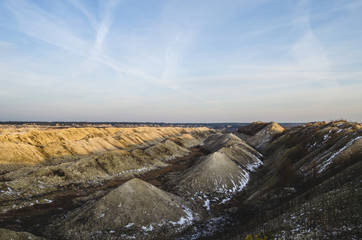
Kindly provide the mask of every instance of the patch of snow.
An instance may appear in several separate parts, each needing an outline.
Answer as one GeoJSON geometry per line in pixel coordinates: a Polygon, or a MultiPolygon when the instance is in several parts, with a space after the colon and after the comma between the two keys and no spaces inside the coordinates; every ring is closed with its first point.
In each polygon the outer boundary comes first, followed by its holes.
{"type": "Polygon", "coordinates": [[[251,172],[253,172],[259,167],[263,165],[263,163],[257,156],[252,154],[255,159],[256,160],[252,163],[245,164],[246,169],[251,172]]]}
{"type": "Polygon", "coordinates": [[[316,142],[312,144],[308,144],[305,146],[309,149],[313,149],[317,144],[317,142],[316,142]]]}
{"type": "Polygon", "coordinates": [[[124,234],[123,234],[119,235],[123,238],[130,239],[136,239],[136,236],[130,235],[132,236],[124,234]]]}
{"type": "Polygon", "coordinates": [[[140,227],[143,229],[141,230],[147,231],[145,232],[152,231],[154,229],[151,223],[148,227],[144,226],[140,227]]]}
{"type": "Polygon", "coordinates": [[[242,170],[237,178],[234,176],[230,174],[230,178],[227,179],[232,183],[232,187],[228,187],[225,182],[223,178],[219,178],[214,180],[214,185],[216,189],[215,192],[218,194],[214,197],[213,194],[206,194],[201,192],[196,192],[193,196],[203,201],[204,203],[203,207],[204,207],[209,211],[211,208],[210,203],[212,202],[218,204],[224,204],[229,201],[231,200],[232,196],[239,192],[241,192],[249,181],[249,172],[242,170]]]}
{"type": "Polygon", "coordinates": [[[243,189],[246,185],[248,183],[250,176],[249,178],[249,174],[245,174],[244,177],[246,179],[242,179],[244,178],[239,177],[239,188],[238,190],[239,192],[243,190],[243,189]]]}
{"type": "Polygon", "coordinates": [[[6,195],[19,195],[20,193],[15,191],[9,187],[7,187],[7,190],[1,190],[0,192],[4,193],[6,195]]]}
{"type": "MultiPolygon", "coordinates": [[[[166,224],[170,224],[176,227],[188,226],[192,224],[194,220],[194,216],[192,212],[188,207],[184,206],[183,205],[183,210],[185,214],[185,216],[181,216],[179,220],[177,222],[175,221],[166,221],[162,220],[161,223],[157,224],[156,223],[152,223],[148,226],[142,226],[141,229],[145,232],[149,232],[154,230],[155,229],[154,225],[155,226],[161,227],[166,224]]],[[[133,226],[134,224],[135,223],[130,223],[126,225],[125,228],[129,228],[133,226]]]]}
{"type": "Polygon", "coordinates": [[[129,228],[135,225],[133,224],[135,223],[129,223],[125,226],[123,227],[125,228],[129,228]]]}
{"type": "Polygon", "coordinates": [[[222,215],[224,216],[215,217],[208,219],[203,223],[201,225],[195,226],[190,231],[190,232],[185,235],[184,236],[175,238],[178,240],[196,240],[201,238],[205,239],[209,238],[212,239],[212,235],[216,232],[221,230],[225,228],[226,225],[232,224],[231,219],[226,215],[222,215]]]}
{"type": "Polygon", "coordinates": [[[323,136],[323,141],[324,141],[330,136],[327,134],[323,136]]]}
{"type": "Polygon", "coordinates": [[[207,211],[210,211],[210,200],[208,199],[206,199],[204,203],[203,207],[205,207],[207,211]]]}
{"type": "Polygon", "coordinates": [[[133,174],[138,173],[142,173],[148,171],[153,170],[157,168],[157,166],[154,166],[150,165],[142,168],[134,169],[132,169],[123,171],[116,174],[115,174],[116,176],[129,173],[133,174]]]}
{"type": "Polygon", "coordinates": [[[191,209],[187,208],[188,207],[183,206],[185,214],[186,214],[186,217],[182,216],[178,222],[174,222],[172,220],[170,223],[175,226],[178,225],[180,226],[185,225],[191,225],[193,223],[194,217],[192,212],[191,209]]]}
{"type": "Polygon", "coordinates": [[[285,187],[284,190],[295,193],[296,191],[297,190],[293,187],[285,187]]]}
{"type": "Polygon", "coordinates": [[[350,146],[356,141],[360,139],[362,139],[362,136],[358,136],[357,138],[353,139],[349,142],[346,145],[336,152],[330,157],[325,161],[324,162],[320,167],[318,171],[318,173],[320,173],[324,171],[326,167],[332,163],[333,158],[334,158],[348,147],[350,146]]]}
{"type": "Polygon", "coordinates": [[[222,200],[219,204],[224,204],[230,200],[232,199],[230,198],[226,198],[222,200]]]}

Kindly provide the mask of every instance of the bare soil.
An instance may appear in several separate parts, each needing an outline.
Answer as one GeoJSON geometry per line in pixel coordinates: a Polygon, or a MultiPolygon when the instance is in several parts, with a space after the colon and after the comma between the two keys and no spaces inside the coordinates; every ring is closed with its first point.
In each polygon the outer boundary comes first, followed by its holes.
{"type": "MultiPolygon", "coordinates": [[[[0,214],[0,227],[2,227],[16,231],[23,231],[30,232],[39,236],[43,236],[44,228],[50,223],[50,219],[54,218],[58,218],[70,211],[80,206],[90,200],[95,200],[99,199],[115,188],[121,185],[131,178],[118,177],[108,181],[103,182],[99,185],[85,188],[80,188],[76,185],[67,187],[67,189],[60,189],[56,193],[52,193],[51,197],[55,201],[45,204],[36,204],[30,207],[25,207],[18,210],[13,210],[0,214]]],[[[190,153],[188,155],[170,160],[168,166],[157,169],[138,176],[141,180],[151,183],[151,184],[164,190],[169,190],[167,184],[164,183],[168,181],[168,175],[182,171],[191,167],[199,157],[207,155],[209,151],[199,146],[190,149],[190,153]]]]}

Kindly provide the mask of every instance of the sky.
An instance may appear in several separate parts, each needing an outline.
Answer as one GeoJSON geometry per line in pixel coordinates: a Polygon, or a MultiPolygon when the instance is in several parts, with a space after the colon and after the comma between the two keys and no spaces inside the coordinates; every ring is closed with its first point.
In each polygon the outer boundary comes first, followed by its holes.
{"type": "Polygon", "coordinates": [[[362,122],[362,0],[145,0],[0,0],[0,121],[117,121],[156,122],[250,122],[255,121],[302,122],[343,119],[362,122]]]}

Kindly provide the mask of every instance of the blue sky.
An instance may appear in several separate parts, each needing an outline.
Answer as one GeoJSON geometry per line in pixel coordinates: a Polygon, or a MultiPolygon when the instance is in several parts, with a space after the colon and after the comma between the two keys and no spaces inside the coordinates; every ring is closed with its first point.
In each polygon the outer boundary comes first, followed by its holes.
{"type": "Polygon", "coordinates": [[[153,121],[176,122],[249,122],[259,120],[285,122],[298,122],[322,120],[345,119],[362,122],[362,0],[356,0],[291,0],[222,0],[177,1],[167,0],[95,0],[0,0],[0,121],[13,120],[62,121],[153,121]]]}

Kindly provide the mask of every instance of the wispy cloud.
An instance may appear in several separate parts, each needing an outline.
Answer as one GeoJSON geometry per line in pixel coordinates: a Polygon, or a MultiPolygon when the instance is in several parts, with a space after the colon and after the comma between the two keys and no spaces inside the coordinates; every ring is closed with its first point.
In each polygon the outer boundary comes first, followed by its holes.
{"type": "Polygon", "coordinates": [[[19,31],[24,33],[30,36],[43,41],[54,45],[64,49],[81,55],[85,55],[89,47],[89,43],[68,30],[63,20],[49,14],[40,8],[35,4],[28,1],[21,0],[17,1],[11,1],[7,0],[5,3],[8,8],[14,15],[17,21],[17,27],[19,31]]]}
{"type": "Polygon", "coordinates": [[[96,17],[91,14],[87,9],[85,5],[80,1],[82,0],[67,0],[82,13],[85,15],[93,29],[97,29],[99,26],[99,22],[98,22],[96,17]]]}
{"type": "Polygon", "coordinates": [[[0,48],[10,48],[14,47],[14,44],[10,42],[0,41],[0,48]]]}
{"type": "Polygon", "coordinates": [[[285,120],[302,119],[302,114],[312,116],[333,116],[333,111],[328,103],[335,103],[338,111],[347,114],[341,104],[347,105],[351,116],[353,107],[357,106],[362,99],[358,94],[362,89],[361,31],[358,24],[361,18],[357,10],[361,8],[362,0],[353,0],[348,3],[333,0],[329,3],[306,0],[286,4],[267,0],[245,1],[232,0],[218,1],[174,1],[138,2],[122,0],[89,1],[81,0],[55,1],[3,0],[0,10],[0,51],[0,106],[3,110],[8,101],[13,108],[27,110],[22,106],[29,102],[37,103],[43,110],[51,111],[52,104],[72,116],[95,116],[96,109],[105,116],[124,119],[120,112],[127,113],[128,120],[166,120],[195,121],[199,120],[226,121],[267,119],[274,120],[272,116],[283,116],[285,120]],[[326,113],[318,115],[318,111],[326,113]]]}
{"type": "Polygon", "coordinates": [[[309,6],[309,0],[303,0],[297,5],[296,9],[297,17],[292,20],[292,27],[298,29],[301,35],[294,44],[292,44],[289,51],[295,59],[301,72],[305,76],[305,80],[312,79],[316,80],[319,79],[320,82],[324,82],[327,84],[331,84],[338,85],[336,80],[331,73],[330,60],[326,51],[323,43],[317,36],[312,26],[310,15],[309,6]]]}
{"type": "Polygon", "coordinates": [[[159,79],[145,73],[136,68],[133,68],[127,65],[123,64],[112,58],[105,56],[101,56],[96,60],[110,67],[121,76],[124,74],[127,74],[137,79],[142,81],[146,81],[157,84],[162,84],[159,80],[159,79]]]}
{"type": "Polygon", "coordinates": [[[307,29],[299,39],[291,46],[290,53],[294,56],[296,60],[299,65],[301,71],[311,71],[315,70],[324,71],[329,71],[329,60],[322,43],[319,40],[314,33],[312,29],[307,29]]]}
{"type": "Polygon", "coordinates": [[[107,2],[104,16],[102,20],[98,26],[96,36],[92,50],[92,58],[98,58],[98,57],[101,52],[104,41],[109,31],[111,25],[113,21],[113,13],[120,1],[118,0],[111,0],[107,2]]]}
{"type": "Polygon", "coordinates": [[[161,78],[164,82],[171,82],[175,81],[179,70],[182,59],[186,52],[188,47],[191,43],[193,38],[193,34],[188,32],[178,32],[171,41],[168,45],[165,52],[165,67],[163,72],[161,78]]]}

